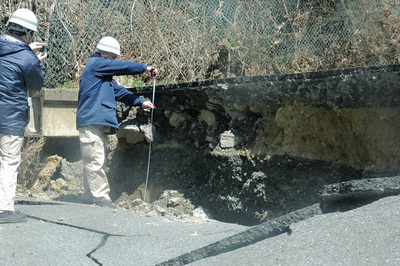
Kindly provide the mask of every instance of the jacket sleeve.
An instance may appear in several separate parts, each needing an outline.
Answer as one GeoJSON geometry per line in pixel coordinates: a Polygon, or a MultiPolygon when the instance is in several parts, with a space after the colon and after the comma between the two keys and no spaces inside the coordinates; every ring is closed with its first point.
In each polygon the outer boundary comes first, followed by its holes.
{"type": "Polygon", "coordinates": [[[25,74],[25,79],[26,85],[28,90],[41,90],[44,85],[44,75],[43,66],[42,64],[35,54],[32,54],[30,58],[33,62],[31,64],[27,64],[25,74]]]}
{"type": "Polygon", "coordinates": [[[147,65],[145,64],[133,62],[116,60],[116,59],[112,60],[104,58],[100,58],[102,59],[96,61],[96,64],[94,68],[95,74],[98,77],[110,76],[119,75],[133,75],[140,74],[146,71],[147,67],[147,65]]]}
{"type": "Polygon", "coordinates": [[[140,97],[127,90],[125,87],[118,85],[116,81],[113,80],[114,93],[115,97],[116,100],[131,106],[140,106],[143,104],[144,100],[140,97]]]}

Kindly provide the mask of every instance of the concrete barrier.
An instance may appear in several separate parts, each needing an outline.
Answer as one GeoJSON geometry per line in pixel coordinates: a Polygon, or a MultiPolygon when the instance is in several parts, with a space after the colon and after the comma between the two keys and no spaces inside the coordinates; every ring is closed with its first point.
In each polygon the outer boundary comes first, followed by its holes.
{"type": "Polygon", "coordinates": [[[78,132],[76,128],[76,115],[78,100],[78,89],[42,89],[40,93],[33,95],[28,99],[30,107],[30,121],[26,128],[25,136],[32,137],[38,136],[53,137],[73,137],[78,136],[78,132]]]}

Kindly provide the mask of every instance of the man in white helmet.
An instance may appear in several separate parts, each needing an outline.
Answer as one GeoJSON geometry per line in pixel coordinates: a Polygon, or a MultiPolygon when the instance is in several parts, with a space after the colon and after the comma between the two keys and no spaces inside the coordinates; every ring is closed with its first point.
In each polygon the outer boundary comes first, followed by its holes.
{"type": "Polygon", "coordinates": [[[77,127],[79,133],[81,152],[84,166],[83,173],[83,182],[84,188],[83,199],[99,206],[115,207],[115,203],[111,199],[109,195],[110,189],[107,177],[104,170],[105,158],[105,135],[110,134],[115,134],[119,127],[116,114],[116,100],[131,106],[139,106],[146,109],[149,108],[156,109],[151,101],[145,101],[117,83],[113,78],[114,75],[132,75],[144,73],[144,72],[153,77],[157,75],[157,70],[144,64],[126,61],[115,60],[120,54],[120,46],[117,40],[109,36],[101,39],[96,47],[98,51],[92,54],[88,61],[80,79],[80,85],[77,116],[77,127]]]}
{"type": "Polygon", "coordinates": [[[31,43],[35,32],[37,31],[38,23],[36,17],[33,12],[27,9],[18,9],[12,15],[8,23],[8,33],[0,35],[0,223],[14,223],[27,221],[26,215],[14,210],[14,204],[17,181],[17,173],[21,157],[21,149],[23,142],[25,128],[29,121],[28,90],[37,91],[41,89],[44,83],[44,76],[42,62],[48,55],[41,53],[37,54],[33,51],[39,51],[44,43],[31,43]]]}

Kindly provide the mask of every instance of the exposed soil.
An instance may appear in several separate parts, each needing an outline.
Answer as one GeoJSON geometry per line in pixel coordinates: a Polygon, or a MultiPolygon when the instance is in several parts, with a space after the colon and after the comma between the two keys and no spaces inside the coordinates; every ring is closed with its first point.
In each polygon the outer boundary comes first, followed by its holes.
{"type": "MultiPolygon", "coordinates": [[[[204,222],[211,219],[248,225],[253,225],[319,202],[319,191],[327,184],[388,174],[381,171],[370,171],[358,170],[348,166],[318,160],[278,154],[261,158],[256,158],[242,150],[229,147],[222,148],[220,144],[211,149],[212,145],[203,144],[201,146],[194,143],[200,140],[184,130],[178,130],[168,134],[175,140],[158,142],[162,133],[157,132],[151,148],[150,168],[145,202],[144,199],[149,149],[149,144],[144,141],[134,144],[126,143],[126,139],[120,139],[117,146],[115,135],[109,138],[108,176],[111,188],[110,196],[118,203],[118,209],[140,212],[149,215],[159,215],[174,219],[182,219],[192,222],[204,222]]],[[[80,202],[80,193],[82,193],[82,162],[80,158],[78,138],[48,138],[41,151],[44,161],[35,181],[30,183],[28,190],[20,190],[18,196],[74,202],[80,202]]]]}
{"type": "MultiPolygon", "coordinates": [[[[396,68],[383,67],[370,69],[343,70],[335,72],[297,75],[269,76],[266,80],[233,79],[228,83],[208,82],[158,88],[155,101],[154,122],[150,126],[150,111],[118,105],[117,110],[120,127],[119,133],[108,138],[107,172],[111,188],[111,196],[118,204],[118,208],[174,218],[191,219],[197,214],[206,220],[211,218],[223,221],[250,225],[262,222],[319,202],[319,193],[324,185],[358,179],[397,175],[400,167],[399,131],[400,127],[398,91],[399,77],[396,68]],[[152,139],[150,167],[147,191],[144,199],[150,141],[152,139]]],[[[78,201],[81,190],[81,165],[78,138],[49,138],[36,145],[32,142],[25,151],[20,181],[27,189],[23,190],[24,195],[70,201],[78,201]]],[[[151,90],[144,88],[136,93],[151,99],[151,90]]]]}
{"type": "MultiPolygon", "coordinates": [[[[118,204],[119,209],[139,212],[149,215],[159,215],[174,219],[182,219],[192,222],[204,222],[212,219],[249,225],[256,224],[312,204],[319,201],[319,192],[325,184],[363,177],[364,172],[316,160],[308,160],[287,156],[274,156],[256,165],[233,150],[220,150],[212,155],[207,155],[203,149],[187,150],[178,147],[174,149],[155,146],[151,154],[150,169],[145,201],[143,201],[147,173],[148,145],[138,144],[135,148],[123,151],[115,150],[108,174],[111,190],[111,196],[118,204]],[[245,173],[253,171],[256,166],[258,170],[244,180],[245,173]]],[[[79,202],[82,191],[82,161],[69,162],[61,156],[70,156],[71,147],[77,148],[77,139],[71,138],[68,146],[65,139],[51,140],[43,148],[43,153],[51,152],[53,147],[70,147],[66,149],[58,148],[60,155],[48,156],[36,180],[27,191],[20,190],[17,196],[73,202],[79,202]]]]}

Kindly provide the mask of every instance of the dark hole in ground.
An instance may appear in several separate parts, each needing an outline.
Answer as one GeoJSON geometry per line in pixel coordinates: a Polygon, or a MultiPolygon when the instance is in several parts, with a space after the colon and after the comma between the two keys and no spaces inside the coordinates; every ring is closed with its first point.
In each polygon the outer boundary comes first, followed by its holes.
{"type": "Polygon", "coordinates": [[[43,158],[47,158],[49,156],[57,154],[59,156],[64,158],[70,162],[75,162],[81,160],[80,146],[78,137],[48,137],[44,140],[46,141],[43,147],[43,158]]]}
{"type": "MultiPolygon", "coordinates": [[[[312,160],[284,155],[274,155],[267,161],[249,161],[246,157],[226,154],[222,156],[208,153],[204,150],[166,149],[155,148],[152,150],[149,177],[149,192],[151,196],[151,202],[158,200],[164,190],[177,190],[195,205],[203,207],[211,214],[212,218],[221,221],[246,225],[255,225],[267,220],[272,219],[307,206],[320,202],[319,193],[324,185],[382,175],[379,171],[368,172],[341,165],[334,164],[319,160],[312,160]]],[[[131,195],[146,182],[149,145],[145,144],[136,144],[133,148],[126,150],[115,150],[109,166],[108,176],[111,189],[110,197],[115,201],[124,193],[131,195]]],[[[79,138],[48,138],[43,148],[43,155],[48,156],[56,154],[71,162],[80,160],[79,138]]]]}

